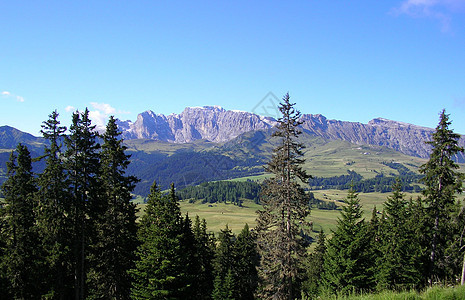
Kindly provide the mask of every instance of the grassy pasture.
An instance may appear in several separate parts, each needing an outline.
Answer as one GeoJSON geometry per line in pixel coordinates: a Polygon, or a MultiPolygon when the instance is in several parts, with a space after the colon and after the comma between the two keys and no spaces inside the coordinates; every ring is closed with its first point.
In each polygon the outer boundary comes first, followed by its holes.
{"type": "Polygon", "coordinates": [[[378,294],[373,293],[373,294],[356,295],[344,296],[338,296],[320,297],[317,299],[340,300],[408,300],[458,300],[465,299],[465,286],[442,287],[438,286],[434,286],[420,292],[412,291],[397,292],[391,291],[385,291],[378,294]]]}
{"type": "Polygon", "coordinates": [[[398,171],[384,165],[383,162],[397,162],[401,163],[416,173],[418,167],[426,162],[426,159],[408,156],[390,149],[376,146],[356,145],[342,141],[330,141],[328,142],[314,143],[307,147],[304,156],[306,160],[305,167],[309,174],[320,177],[329,177],[333,176],[346,175],[348,170],[354,171],[360,174],[366,179],[372,178],[381,173],[388,176],[398,176],[398,171]]]}
{"type": "MultiPolygon", "coordinates": [[[[210,204],[203,204],[199,201],[193,203],[186,200],[180,201],[180,205],[183,215],[188,213],[192,220],[197,215],[201,218],[205,218],[207,222],[207,226],[209,231],[217,233],[227,225],[234,233],[238,234],[246,223],[252,228],[256,225],[256,211],[261,207],[249,200],[244,200],[243,207],[239,207],[231,204],[218,203],[210,204]]],[[[313,223],[314,232],[313,235],[316,236],[318,231],[322,228],[327,234],[331,230],[336,228],[337,220],[340,215],[340,210],[327,210],[313,209],[309,218],[313,223]]],[[[382,211],[384,202],[391,193],[360,193],[359,196],[363,207],[365,220],[370,220],[374,205],[378,211],[382,211]]],[[[339,207],[345,204],[341,201],[346,198],[348,191],[334,190],[319,190],[314,192],[316,198],[327,201],[334,201],[339,207]]],[[[142,215],[145,207],[140,200],[138,206],[139,210],[138,215],[142,215]]],[[[406,198],[416,197],[420,194],[414,194],[406,193],[406,198]]],[[[465,200],[465,195],[460,195],[458,199],[465,200]]]]}

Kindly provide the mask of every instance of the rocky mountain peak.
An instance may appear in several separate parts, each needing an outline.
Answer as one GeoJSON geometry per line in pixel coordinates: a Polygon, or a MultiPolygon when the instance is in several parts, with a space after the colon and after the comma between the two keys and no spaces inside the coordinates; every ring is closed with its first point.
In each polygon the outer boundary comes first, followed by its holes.
{"type": "MultiPolygon", "coordinates": [[[[169,115],[157,114],[152,111],[146,111],[138,115],[137,119],[133,124],[129,121],[118,123],[125,139],[150,139],[178,143],[187,143],[202,139],[217,143],[229,141],[242,134],[251,131],[271,129],[276,123],[275,119],[261,116],[248,112],[228,110],[218,106],[206,106],[202,107],[186,107],[182,113],[169,115]]],[[[394,121],[383,118],[376,118],[365,124],[357,122],[342,121],[329,119],[320,114],[303,114],[301,119],[303,122],[302,129],[311,134],[334,140],[342,140],[357,144],[361,144],[384,146],[409,155],[427,158],[430,152],[430,146],[424,142],[430,140],[434,129],[419,126],[402,122],[394,121]]],[[[465,138],[462,137],[458,144],[465,146],[465,138]]],[[[463,154],[458,161],[465,161],[463,154]]]]}
{"type": "Polygon", "coordinates": [[[171,114],[167,116],[161,114],[157,114],[152,111],[146,111],[138,115],[137,120],[132,124],[126,123],[126,130],[121,127],[124,139],[150,139],[178,143],[185,143],[194,141],[199,139],[203,139],[214,142],[224,142],[232,139],[245,132],[271,128],[274,124],[272,119],[261,117],[252,113],[226,110],[219,106],[205,106],[203,107],[187,107],[181,114],[171,114]]]}

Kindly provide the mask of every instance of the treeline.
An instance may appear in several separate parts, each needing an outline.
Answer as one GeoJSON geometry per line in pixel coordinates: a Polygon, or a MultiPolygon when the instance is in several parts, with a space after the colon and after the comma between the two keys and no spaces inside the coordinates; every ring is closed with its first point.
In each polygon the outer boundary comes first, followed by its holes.
{"type": "Polygon", "coordinates": [[[219,181],[217,182],[206,182],[196,186],[187,187],[177,192],[178,197],[182,200],[190,200],[194,201],[198,200],[202,200],[202,203],[231,203],[242,207],[243,199],[248,199],[254,201],[255,203],[259,203],[259,197],[261,189],[260,185],[258,183],[251,181],[240,182],[226,181],[219,181]]]}
{"type": "Polygon", "coordinates": [[[459,167],[452,159],[456,153],[465,151],[458,144],[459,135],[453,133],[449,128],[450,122],[448,116],[442,111],[439,123],[430,143],[432,150],[429,161],[420,167],[420,173],[425,176],[420,180],[425,186],[422,197],[407,200],[402,190],[402,183],[398,179],[393,186],[393,191],[383,206],[382,214],[379,216],[375,207],[370,221],[365,221],[358,195],[354,189],[350,189],[335,230],[331,232],[332,238],[327,241],[324,233],[320,232],[317,245],[305,264],[306,278],[302,284],[302,292],[310,298],[336,293],[341,294],[390,290],[400,290],[419,289],[436,284],[456,284],[461,278],[463,283],[465,279],[465,266],[463,233],[465,229],[464,205],[455,196],[463,191],[464,174],[456,171],[459,167]]]}
{"type": "Polygon", "coordinates": [[[219,233],[218,238],[207,232],[206,220],[201,220],[197,217],[192,225],[188,215],[182,217],[173,184],[169,194],[163,194],[155,183],[149,195],[145,213],[141,219],[138,234],[139,245],[136,252],[135,267],[129,271],[133,281],[130,297],[136,299],[253,299],[258,280],[256,268],[258,260],[258,256],[255,247],[255,240],[247,224],[237,237],[227,227],[219,233]]]}
{"type": "Polygon", "coordinates": [[[104,135],[99,136],[89,118],[89,112],[86,108],[85,112],[74,112],[68,135],[65,135],[66,127],[60,125],[56,110],[42,126],[42,135],[47,140],[42,157],[32,159],[31,154],[26,146],[19,144],[7,163],[7,179],[2,186],[3,201],[0,211],[0,289],[4,299],[34,299],[47,298],[51,299],[117,298],[126,298],[131,288],[131,279],[127,272],[134,266],[134,251],[137,244],[136,207],[130,201],[137,178],[124,175],[129,162],[114,118],[110,118],[104,135]],[[35,164],[44,164],[43,170],[39,173],[32,172],[35,164]]]}
{"type": "Polygon", "coordinates": [[[352,188],[358,192],[368,193],[369,192],[379,192],[383,193],[392,192],[392,187],[396,180],[400,180],[402,184],[402,191],[407,192],[420,192],[421,190],[420,186],[416,184],[423,176],[414,173],[400,163],[390,162],[392,163],[382,163],[394,169],[398,170],[399,174],[398,176],[386,176],[382,174],[378,174],[373,178],[365,179],[359,174],[351,170],[347,170],[348,175],[344,175],[329,177],[314,177],[309,180],[309,184],[311,188],[316,190],[329,189],[347,190],[352,188]]]}
{"type": "Polygon", "coordinates": [[[44,156],[39,158],[46,168],[40,173],[33,173],[34,160],[26,146],[19,144],[11,154],[7,166],[7,179],[1,189],[4,198],[0,204],[0,294],[3,299],[252,299],[258,282],[256,267],[258,260],[254,238],[247,225],[237,237],[227,227],[216,237],[207,231],[207,222],[196,217],[193,224],[188,216],[182,216],[173,184],[168,194],[163,194],[157,184],[152,185],[145,211],[139,223],[136,223],[136,206],[130,202],[137,178],[126,175],[129,160],[114,118],[110,118],[104,135],[99,136],[90,122],[88,111],[73,113],[73,122],[69,129],[69,135],[64,135],[66,128],[60,125],[57,112],[53,112],[43,126],[42,134],[49,142],[45,147],[44,156]]]}
{"type": "MultiPolygon", "coordinates": [[[[188,200],[194,202],[200,200],[204,203],[231,203],[242,207],[243,199],[253,200],[255,204],[260,204],[261,185],[253,181],[249,181],[239,182],[228,181],[208,182],[203,183],[197,186],[191,186],[176,192],[180,200],[188,200]]],[[[333,210],[339,207],[333,202],[317,199],[312,192],[307,191],[308,205],[313,208],[328,210],[333,210]]]]}
{"type": "MultiPolygon", "coordinates": [[[[99,139],[86,111],[74,113],[68,136],[64,136],[65,127],[61,126],[55,111],[43,125],[42,135],[49,141],[41,158],[46,167],[38,175],[32,171],[33,160],[27,147],[20,144],[10,156],[6,182],[2,185],[3,201],[0,206],[0,290],[4,299],[240,299],[275,299],[316,298],[328,295],[390,290],[420,289],[436,283],[453,284],[460,278],[464,257],[465,212],[455,195],[461,191],[465,175],[456,171],[459,167],[450,157],[465,150],[457,145],[458,136],[448,129],[448,116],[442,111],[440,123],[433,135],[431,159],[420,168],[425,188],[422,197],[407,200],[398,179],[379,216],[375,207],[370,221],[364,219],[359,197],[354,189],[350,189],[330,240],[321,231],[314,249],[309,255],[308,238],[309,194],[289,175],[298,176],[304,183],[309,177],[301,168],[302,160],[292,155],[286,164],[288,150],[292,146],[294,154],[302,155],[299,144],[284,138],[267,167],[275,176],[262,185],[261,202],[264,208],[258,212],[257,226],[252,232],[247,225],[237,237],[227,227],[216,236],[208,232],[206,221],[196,217],[193,224],[188,215],[182,216],[174,186],[165,195],[156,183],[152,184],[144,214],[136,224],[136,206],[129,201],[137,179],[126,174],[130,162],[114,118],[110,118],[105,133],[99,139]]],[[[282,110],[288,120],[281,121],[277,137],[298,135],[292,128],[299,125],[287,95],[282,110]]]]}

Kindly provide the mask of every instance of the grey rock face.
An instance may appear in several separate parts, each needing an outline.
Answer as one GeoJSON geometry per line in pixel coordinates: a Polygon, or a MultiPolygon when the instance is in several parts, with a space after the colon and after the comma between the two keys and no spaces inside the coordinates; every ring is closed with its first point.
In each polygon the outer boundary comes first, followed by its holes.
{"type": "MultiPolygon", "coordinates": [[[[199,139],[203,139],[213,142],[224,142],[229,141],[242,134],[251,131],[270,129],[276,124],[276,120],[247,112],[235,111],[229,111],[217,106],[206,106],[202,107],[187,108],[180,114],[172,114],[167,116],[149,111],[139,114],[136,121],[132,123],[128,121],[118,123],[125,139],[150,139],[178,143],[188,143],[199,139]]],[[[302,128],[309,133],[331,140],[342,140],[357,144],[364,144],[382,146],[390,148],[408,155],[428,158],[431,147],[424,142],[430,140],[434,129],[422,127],[406,123],[379,118],[373,119],[367,124],[346,121],[330,120],[319,114],[303,114],[302,119],[303,123],[302,128]]],[[[457,160],[465,163],[465,155],[458,155],[457,160]]],[[[463,135],[459,144],[465,148],[465,139],[463,135]]]]}
{"type": "Polygon", "coordinates": [[[273,119],[261,117],[252,113],[235,111],[228,111],[220,107],[214,106],[215,107],[207,106],[205,107],[187,108],[180,114],[172,114],[167,116],[149,111],[144,112],[138,115],[137,120],[132,124],[127,123],[127,129],[120,125],[124,139],[151,139],[170,142],[181,143],[185,143],[192,142],[199,139],[204,139],[213,142],[224,142],[232,139],[243,133],[251,131],[271,128],[276,123],[273,119]]]}
{"type": "MultiPolygon", "coordinates": [[[[429,128],[423,127],[411,124],[379,118],[374,119],[366,124],[355,122],[350,122],[333,120],[329,120],[321,115],[315,115],[307,114],[302,116],[304,123],[302,127],[309,132],[328,139],[342,140],[357,144],[365,144],[383,146],[387,147],[408,155],[428,158],[431,148],[425,141],[431,141],[431,134],[436,130],[429,128]]],[[[465,138],[463,135],[458,143],[465,148],[465,138]]],[[[465,162],[464,154],[458,155],[457,160],[461,162],[465,162]]]]}

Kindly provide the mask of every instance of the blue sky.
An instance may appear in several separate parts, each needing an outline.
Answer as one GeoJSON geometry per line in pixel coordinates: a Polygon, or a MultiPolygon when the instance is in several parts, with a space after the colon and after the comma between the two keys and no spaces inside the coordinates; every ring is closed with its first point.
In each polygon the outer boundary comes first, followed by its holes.
{"type": "Polygon", "coordinates": [[[331,1],[12,1],[0,1],[0,125],[9,125],[38,136],[41,124],[54,109],[58,110],[62,124],[69,126],[71,111],[88,107],[96,124],[103,124],[110,114],[124,120],[135,120],[138,113],[148,110],[163,114],[180,113],[187,106],[219,105],[227,109],[250,111],[270,92],[281,98],[287,91],[301,113],[322,114],[328,118],[366,123],[373,118],[380,117],[430,127],[437,126],[439,112],[444,108],[451,114],[452,128],[465,135],[465,0],[331,1]]]}

